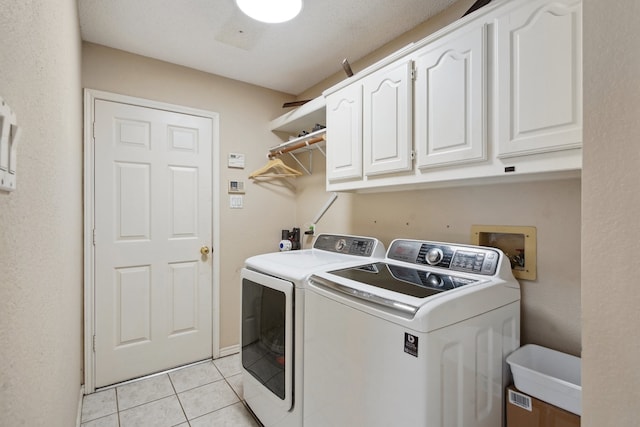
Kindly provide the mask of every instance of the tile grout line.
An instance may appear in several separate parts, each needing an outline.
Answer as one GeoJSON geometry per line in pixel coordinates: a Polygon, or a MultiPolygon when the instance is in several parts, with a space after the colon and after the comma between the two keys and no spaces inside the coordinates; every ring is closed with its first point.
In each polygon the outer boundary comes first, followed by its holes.
{"type": "MultiPolygon", "coordinates": [[[[142,406],[152,403],[171,397],[171,393],[170,395],[163,396],[141,403],[135,405],[122,410],[122,411],[119,410],[119,404],[118,407],[118,411],[121,412],[128,411],[128,410],[141,407],[142,406]]],[[[172,390],[173,388],[173,384],[170,382],[172,386],[172,390]]],[[[175,391],[174,389],[174,393],[175,395],[175,391]]]]}
{"type": "Polygon", "coordinates": [[[120,414],[119,404],[118,397],[118,390],[116,386],[114,389],[116,404],[116,411],[117,423],[117,427],[121,427],[120,414]]]}
{"type": "Polygon", "coordinates": [[[225,376],[223,379],[229,387],[234,393],[241,403],[243,402],[243,397],[238,394],[238,393],[231,384],[225,376]]]}
{"type": "Polygon", "coordinates": [[[251,418],[255,421],[258,426],[264,426],[261,422],[250,408],[244,399],[244,397],[239,394],[234,388],[228,380],[228,378],[240,375],[242,375],[242,360],[240,360],[240,370],[238,373],[230,374],[228,377],[223,374],[214,363],[214,365],[222,375],[224,379],[227,384],[237,396],[239,400],[239,402],[243,407],[249,414],[251,418]]]}
{"type": "Polygon", "coordinates": [[[183,405],[178,393],[173,382],[173,380],[169,374],[167,373],[170,383],[183,413],[188,426],[191,426],[190,422],[183,405]]]}
{"type": "MultiPolygon", "coordinates": [[[[85,419],[83,414],[81,412],[80,427],[88,423],[92,422],[115,415],[118,416],[118,409],[117,396],[114,389],[114,391],[116,410],[115,412],[109,412],[99,416],[94,415],[90,418],[85,419]]],[[[97,393],[101,393],[102,391],[96,392],[84,395],[82,401],[82,407],[81,411],[85,408],[86,400],[87,397],[93,395],[97,393]]],[[[108,390],[103,390],[106,391],[108,390]]]]}

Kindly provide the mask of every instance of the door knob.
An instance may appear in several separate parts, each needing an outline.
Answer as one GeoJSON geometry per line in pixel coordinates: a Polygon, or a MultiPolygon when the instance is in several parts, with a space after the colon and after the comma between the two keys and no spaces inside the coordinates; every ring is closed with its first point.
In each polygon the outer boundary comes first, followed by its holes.
{"type": "Polygon", "coordinates": [[[200,249],[201,254],[205,256],[209,254],[210,252],[210,248],[207,246],[202,246],[200,249]]]}

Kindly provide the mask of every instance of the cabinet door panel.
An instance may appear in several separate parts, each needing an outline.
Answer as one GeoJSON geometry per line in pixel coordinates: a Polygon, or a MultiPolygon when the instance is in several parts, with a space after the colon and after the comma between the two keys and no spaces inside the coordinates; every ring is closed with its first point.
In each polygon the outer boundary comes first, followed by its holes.
{"type": "Polygon", "coordinates": [[[421,168],[469,162],[486,159],[485,92],[486,70],[485,27],[481,26],[460,35],[454,34],[453,38],[447,38],[436,46],[430,46],[418,54],[416,61],[415,106],[417,164],[421,168]]]}
{"type": "Polygon", "coordinates": [[[498,139],[499,157],[546,152],[580,147],[582,139],[582,54],[581,3],[570,0],[544,4],[537,1],[497,19],[497,33],[496,78],[498,94],[498,139]]]}
{"type": "Polygon", "coordinates": [[[328,181],[362,178],[362,88],[360,84],[353,84],[327,97],[326,113],[327,117],[327,177],[328,181]]]}
{"type": "Polygon", "coordinates": [[[411,152],[412,148],[412,98],[411,61],[407,61],[398,65],[394,65],[373,74],[365,79],[363,83],[364,94],[363,107],[363,128],[364,172],[366,176],[410,170],[412,166],[411,152]]]}

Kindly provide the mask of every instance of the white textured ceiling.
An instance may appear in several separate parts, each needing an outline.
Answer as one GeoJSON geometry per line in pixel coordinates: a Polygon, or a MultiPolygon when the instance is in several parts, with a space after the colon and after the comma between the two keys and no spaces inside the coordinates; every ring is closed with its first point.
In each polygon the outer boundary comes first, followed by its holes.
{"type": "Polygon", "coordinates": [[[419,24],[455,2],[450,0],[303,0],[303,10],[294,20],[279,24],[266,24],[255,21],[241,13],[233,0],[78,0],[82,38],[87,41],[119,49],[296,95],[341,69],[341,60],[346,57],[352,63],[419,24]]]}

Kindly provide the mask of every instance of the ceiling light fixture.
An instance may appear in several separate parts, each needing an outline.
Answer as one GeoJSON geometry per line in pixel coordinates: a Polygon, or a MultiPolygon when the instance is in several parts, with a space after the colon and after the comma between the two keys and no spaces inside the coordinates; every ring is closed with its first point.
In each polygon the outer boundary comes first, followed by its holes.
{"type": "Polygon", "coordinates": [[[302,0],[236,0],[237,5],[243,13],[256,20],[268,23],[279,23],[291,20],[298,15],[302,8],[302,0]]]}

